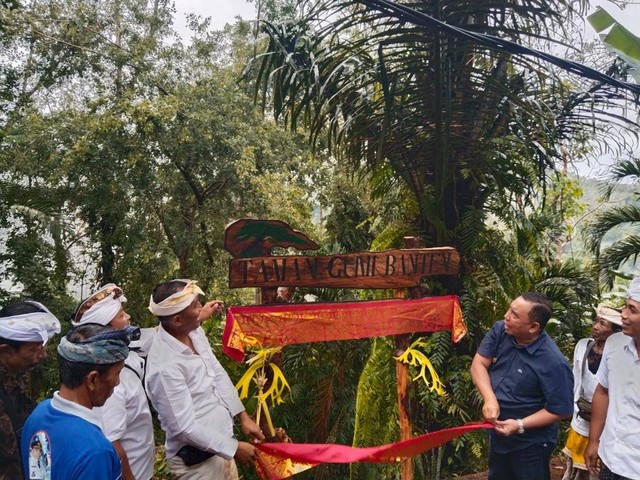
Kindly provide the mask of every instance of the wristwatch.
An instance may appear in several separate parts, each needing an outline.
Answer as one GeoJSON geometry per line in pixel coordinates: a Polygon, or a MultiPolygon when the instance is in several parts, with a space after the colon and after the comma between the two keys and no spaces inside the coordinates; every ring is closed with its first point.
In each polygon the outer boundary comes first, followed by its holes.
{"type": "Polygon", "coordinates": [[[523,434],[525,432],[523,420],[521,419],[516,419],[516,420],[518,427],[517,433],[519,434],[523,434]]]}

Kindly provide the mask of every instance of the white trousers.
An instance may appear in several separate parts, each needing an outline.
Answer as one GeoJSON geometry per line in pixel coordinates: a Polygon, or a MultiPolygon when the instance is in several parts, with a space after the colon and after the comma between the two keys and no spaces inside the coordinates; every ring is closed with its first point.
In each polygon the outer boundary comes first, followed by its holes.
{"type": "Polygon", "coordinates": [[[176,456],[167,459],[167,464],[171,472],[174,476],[176,480],[239,480],[239,475],[234,459],[228,460],[215,454],[214,456],[199,464],[187,467],[180,457],[176,456]]]}

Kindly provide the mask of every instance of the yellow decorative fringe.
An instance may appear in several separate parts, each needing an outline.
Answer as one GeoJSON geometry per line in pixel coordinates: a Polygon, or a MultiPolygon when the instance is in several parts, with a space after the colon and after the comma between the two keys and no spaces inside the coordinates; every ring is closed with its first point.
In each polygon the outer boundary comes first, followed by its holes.
{"type": "Polygon", "coordinates": [[[271,436],[275,436],[275,430],[273,426],[268,408],[267,400],[270,400],[272,406],[278,404],[283,403],[286,396],[286,389],[291,395],[291,389],[282,371],[277,365],[270,363],[273,356],[281,351],[281,347],[264,348],[260,346],[258,341],[252,337],[247,337],[253,347],[257,347],[252,357],[245,362],[250,366],[234,387],[239,391],[240,400],[248,398],[252,381],[257,386],[257,394],[256,423],[259,424],[261,415],[264,414],[271,436]],[[270,368],[273,374],[273,379],[270,386],[266,392],[263,390],[267,382],[266,368],[270,368]]]}
{"type": "Polygon", "coordinates": [[[414,366],[420,366],[421,368],[420,373],[412,380],[414,381],[420,378],[424,381],[427,386],[430,386],[430,391],[434,391],[443,397],[445,394],[444,386],[430,361],[426,355],[417,349],[417,347],[426,346],[426,342],[422,337],[413,342],[399,357],[394,357],[397,361],[414,366]],[[427,379],[426,374],[427,368],[431,376],[431,382],[427,379]]]}

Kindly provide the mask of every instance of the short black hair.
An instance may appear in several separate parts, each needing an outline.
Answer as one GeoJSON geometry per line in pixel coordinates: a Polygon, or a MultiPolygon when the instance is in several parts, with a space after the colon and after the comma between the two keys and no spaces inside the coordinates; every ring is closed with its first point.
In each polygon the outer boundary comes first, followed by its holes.
{"type": "MultiPolygon", "coordinates": [[[[101,375],[106,373],[113,364],[95,364],[80,362],[72,362],[64,358],[58,353],[57,357],[58,361],[58,368],[61,385],[62,384],[71,389],[79,387],[83,382],[85,377],[92,371],[96,371],[101,375]]],[[[105,331],[113,330],[113,328],[93,323],[87,323],[74,328],[66,335],[66,339],[72,343],[76,343],[80,341],[94,336],[105,331]]]]}
{"type": "MultiPolygon", "coordinates": [[[[13,316],[40,312],[44,312],[44,310],[31,300],[25,300],[23,301],[18,301],[11,303],[0,309],[0,318],[4,318],[13,316]]],[[[16,350],[18,350],[25,342],[18,341],[1,337],[0,338],[0,344],[4,344],[16,350]]]]}
{"type": "Polygon", "coordinates": [[[540,330],[544,330],[548,322],[552,315],[553,311],[552,305],[548,298],[543,294],[536,292],[530,292],[520,295],[525,300],[533,305],[529,314],[529,320],[533,323],[538,323],[540,326],[540,330]]]}
{"type": "MultiPolygon", "coordinates": [[[[183,290],[187,284],[187,283],[181,280],[172,280],[170,281],[162,282],[155,287],[152,295],[153,301],[157,304],[163,301],[167,298],[174,294],[183,290]]],[[[159,321],[163,323],[167,322],[173,318],[173,315],[169,316],[158,316],[159,321]]]]}

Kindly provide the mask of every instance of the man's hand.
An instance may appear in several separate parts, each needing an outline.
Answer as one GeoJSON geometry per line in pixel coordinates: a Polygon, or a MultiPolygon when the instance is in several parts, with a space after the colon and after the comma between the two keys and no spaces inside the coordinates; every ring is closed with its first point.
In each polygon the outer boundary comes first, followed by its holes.
{"type": "Polygon", "coordinates": [[[235,459],[242,464],[247,464],[255,461],[257,457],[257,452],[255,447],[249,443],[240,441],[235,455],[234,456],[235,459]]]}
{"type": "Polygon", "coordinates": [[[265,440],[265,436],[256,422],[244,411],[239,414],[241,425],[241,429],[244,435],[251,438],[257,442],[265,440]]]}
{"type": "Polygon", "coordinates": [[[508,419],[503,421],[496,421],[494,425],[495,425],[494,429],[496,433],[508,437],[512,435],[517,433],[519,428],[516,419],[508,419]]]}
{"type": "Polygon", "coordinates": [[[485,357],[477,353],[473,358],[470,371],[472,379],[484,401],[482,412],[485,421],[490,423],[495,424],[500,414],[500,408],[497,399],[493,390],[489,374],[489,370],[492,364],[493,359],[490,357],[485,357]]]}
{"type": "Polygon", "coordinates": [[[497,401],[489,401],[484,403],[482,410],[483,416],[485,421],[494,424],[496,424],[498,418],[500,413],[500,409],[499,405],[497,401]]]}
{"type": "Polygon", "coordinates": [[[598,452],[599,440],[589,439],[589,440],[584,456],[586,465],[590,475],[598,477],[599,473],[599,461],[598,452]]]}
{"type": "Polygon", "coordinates": [[[210,318],[215,314],[223,311],[224,305],[223,301],[219,300],[212,300],[212,301],[205,303],[202,308],[198,317],[198,320],[201,324],[210,318]]]}

